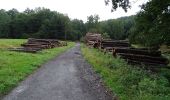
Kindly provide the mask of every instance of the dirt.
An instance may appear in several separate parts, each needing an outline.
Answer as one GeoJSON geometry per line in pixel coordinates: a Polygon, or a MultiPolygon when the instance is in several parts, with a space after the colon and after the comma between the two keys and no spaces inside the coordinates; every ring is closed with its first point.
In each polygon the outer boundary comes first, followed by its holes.
{"type": "Polygon", "coordinates": [[[29,77],[19,84],[19,86],[17,87],[6,96],[5,96],[3,100],[113,100],[112,93],[108,91],[107,90],[104,86],[99,76],[93,71],[91,67],[86,61],[83,57],[81,52],[80,49],[80,44],[76,44],[76,46],[64,53],[50,61],[45,64],[40,68],[33,74],[29,76],[29,77]]]}

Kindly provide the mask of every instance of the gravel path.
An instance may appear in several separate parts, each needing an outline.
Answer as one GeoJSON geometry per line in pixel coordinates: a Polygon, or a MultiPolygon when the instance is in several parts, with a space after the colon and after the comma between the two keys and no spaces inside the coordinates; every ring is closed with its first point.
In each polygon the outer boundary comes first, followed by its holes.
{"type": "Polygon", "coordinates": [[[102,83],[100,79],[92,70],[90,66],[85,60],[82,55],[80,49],[80,44],[75,44],[77,45],[73,48],[64,53],[50,61],[45,64],[40,68],[33,74],[31,75],[10,93],[2,100],[112,100],[111,92],[107,92],[102,83]]]}

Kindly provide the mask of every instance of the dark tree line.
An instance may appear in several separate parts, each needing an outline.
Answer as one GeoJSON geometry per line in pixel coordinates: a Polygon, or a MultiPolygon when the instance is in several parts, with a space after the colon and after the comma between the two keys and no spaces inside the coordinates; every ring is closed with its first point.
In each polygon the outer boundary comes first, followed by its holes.
{"type": "Polygon", "coordinates": [[[88,20],[86,24],[86,28],[88,32],[90,32],[101,33],[104,37],[108,38],[108,37],[112,39],[127,39],[130,33],[132,28],[134,27],[135,21],[135,16],[123,17],[116,19],[111,19],[104,21],[99,21],[99,16],[97,15],[92,15],[88,17],[88,20]]]}
{"type": "Polygon", "coordinates": [[[41,8],[31,9],[27,8],[24,12],[19,12],[15,9],[12,9],[8,11],[6,11],[2,9],[0,11],[0,37],[3,38],[27,38],[31,37],[40,38],[52,38],[63,39],[78,40],[86,31],[84,24],[82,20],[74,19],[76,20],[70,20],[70,18],[68,16],[55,11],[50,11],[50,10],[45,8],[41,8]]]}
{"type": "Polygon", "coordinates": [[[134,20],[133,16],[131,17],[124,17],[117,19],[112,19],[105,21],[99,21],[100,17],[97,15],[91,15],[87,17],[87,21],[85,24],[82,20],[74,19],[72,20],[67,16],[58,12],[54,11],[50,11],[50,10],[45,8],[41,8],[31,9],[27,8],[24,12],[20,12],[15,9],[12,9],[8,11],[6,11],[2,9],[0,11],[0,37],[3,38],[27,38],[31,37],[38,38],[54,38],[61,39],[78,40],[82,37],[88,32],[92,32],[99,33],[103,34],[103,36],[108,38],[109,37],[113,39],[125,39],[128,37],[129,31],[133,24],[134,24],[134,20]]]}

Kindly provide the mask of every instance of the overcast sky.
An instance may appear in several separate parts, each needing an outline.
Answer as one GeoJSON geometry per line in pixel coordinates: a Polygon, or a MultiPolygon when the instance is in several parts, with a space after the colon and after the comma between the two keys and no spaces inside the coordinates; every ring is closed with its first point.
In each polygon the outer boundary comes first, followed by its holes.
{"type": "Polygon", "coordinates": [[[139,5],[143,4],[145,2],[149,0],[129,0],[132,1],[136,1],[131,3],[133,7],[126,13],[121,9],[116,10],[118,11],[112,12],[111,11],[111,6],[105,6],[104,0],[0,0],[0,8],[3,9],[8,10],[14,8],[15,8],[20,11],[24,11],[27,8],[31,8],[33,9],[37,7],[42,7],[49,8],[49,9],[57,11],[61,13],[66,14],[72,19],[77,18],[77,19],[81,19],[84,21],[88,20],[87,19],[87,16],[91,15],[98,14],[100,18],[100,20],[104,20],[116,18],[124,16],[134,15],[135,14],[140,10],[139,5]]]}

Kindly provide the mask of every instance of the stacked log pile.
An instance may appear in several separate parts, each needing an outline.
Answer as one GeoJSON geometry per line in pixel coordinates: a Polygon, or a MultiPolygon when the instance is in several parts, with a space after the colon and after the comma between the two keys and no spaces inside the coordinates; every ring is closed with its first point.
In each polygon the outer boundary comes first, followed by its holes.
{"type": "Polygon", "coordinates": [[[66,42],[62,42],[56,39],[39,39],[29,38],[27,42],[23,44],[22,43],[20,48],[10,48],[9,50],[13,51],[26,52],[35,53],[42,50],[43,49],[48,49],[56,47],[65,46],[68,44],[66,42]]]}
{"type": "Polygon", "coordinates": [[[129,48],[130,46],[130,44],[128,40],[102,40],[100,44],[100,49],[106,53],[107,52],[112,52],[113,50],[113,48],[129,48]]]}
{"type": "Polygon", "coordinates": [[[124,59],[130,63],[140,64],[151,65],[168,65],[169,62],[168,61],[166,58],[162,57],[161,52],[162,51],[154,50],[149,50],[130,48],[113,48],[113,55],[115,56],[119,55],[120,57],[124,59]]]}
{"type": "Polygon", "coordinates": [[[85,37],[85,41],[88,46],[98,48],[100,44],[99,43],[101,42],[102,38],[101,34],[93,33],[87,33],[85,37]]]}
{"type": "Polygon", "coordinates": [[[167,66],[169,62],[167,58],[165,58],[161,55],[161,51],[158,50],[158,48],[149,48],[151,49],[145,48],[133,48],[130,44],[128,40],[108,40],[102,39],[101,35],[97,34],[92,34],[88,33],[87,35],[86,33],[86,43],[87,45],[91,45],[91,47],[96,47],[100,49],[106,53],[110,53],[115,57],[119,56],[120,57],[124,59],[129,63],[131,64],[150,65],[148,66],[153,67],[153,64],[156,67],[161,66],[159,65],[167,66]]]}

